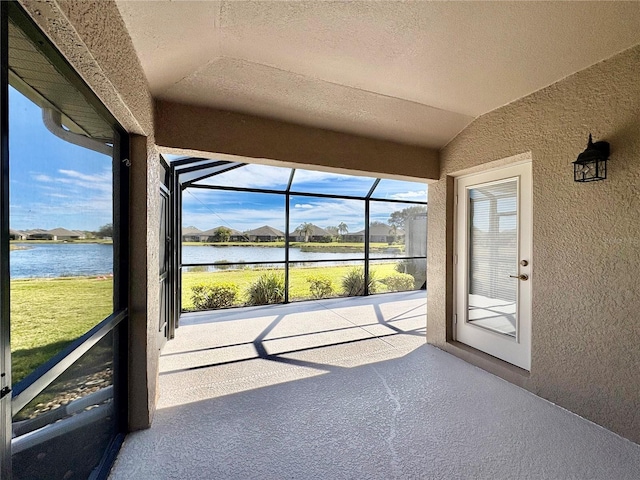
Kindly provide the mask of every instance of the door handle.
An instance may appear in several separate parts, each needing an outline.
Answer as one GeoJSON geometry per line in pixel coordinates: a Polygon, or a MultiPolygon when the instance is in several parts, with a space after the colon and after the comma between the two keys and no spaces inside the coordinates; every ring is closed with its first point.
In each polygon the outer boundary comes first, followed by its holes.
{"type": "Polygon", "coordinates": [[[0,390],[0,399],[1,399],[8,395],[12,391],[10,387],[6,386],[0,390]]]}
{"type": "Polygon", "coordinates": [[[528,280],[528,278],[529,278],[527,274],[521,274],[519,275],[509,275],[510,278],[515,278],[524,281],[528,280]]]}

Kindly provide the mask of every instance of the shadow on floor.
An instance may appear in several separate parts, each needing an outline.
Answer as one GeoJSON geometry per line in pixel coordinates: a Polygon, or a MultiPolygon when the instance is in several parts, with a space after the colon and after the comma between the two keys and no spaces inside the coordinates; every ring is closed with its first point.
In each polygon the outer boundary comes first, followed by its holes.
{"type": "MultiPolygon", "coordinates": [[[[207,317],[199,314],[197,323],[193,323],[193,315],[185,316],[184,325],[190,326],[224,322],[241,322],[247,326],[246,331],[256,330],[255,337],[248,341],[226,343],[194,349],[188,346],[162,355],[165,357],[207,352],[211,354],[215,351],[252,345],[255,354],[229,359],[222,357],[213,362],[182,366],[180,368],[163,370],[160,375],[164,376],[182,372],[205,369],[261,359],[285,364],[311,368],[329,372],[342,367],[300,359],[294,359],[289,355],[369,341],[374,338],[384,342],[386,338],[401,335],[409,335],[424,339],[426,327],[426,302],[423,294],[411,292],[385,296],[381,299],[377,297],[367,297],[368,301],[357,299],[331,299],[318,301],[300,302],[296,304],[270,306],[266,308],[250,308],[209,312],[207,317]],[[293,334],[271,335],[287,316],[302,313],[306,315],[331,315],[344,326],[328,329],[320,320],[300,328],[303,330],[293,334]],[[267,351],[265,341],[291,341],[303,337],[314,337],[309,345],[299,348],[284,348],[275,353],[267,351]],[[340,308],[373,308],[373,315],[368,313],[366,322],[353,322],[349,317],[354,311],[342,312],[340,308]],[[337,334],[356,330],[361,334],[356,338],[341,338],[335,335],[336,341],[329,342],[317,338],[322,334],[337,334]],[[276,314],[271,322],[259,329],[251,323],[252,317],[276,314]],[[381,305],[393,302],[401,307],[393,309],[393,314],[387,316],[382,312],[381,305]],[[384,327],[382,331],[373,332],[369,330],[374,326],[384,327]],[[393,324],[400,321],[405,322],[403,328],[393,324]],[[405,304],[408,298],[412,304],[405,304]],[[406,321],[411,322],[408,329],[406,321]]],[[[222,325],[217,336],[224,338],[230,337],[222,325]]]]}
{"type": "Polygon", "coordinates": [[[341,478],[512,479],[537,478],[560,479],[635,479],[640,468],[640,447],[529,393],[431,346],[423,345],[401,357],[333,371],[326,374],[177,406],[160,409],[150,430],[134,433],[128,437],[112,472],[112,479],[154,479],[177,478],[202,479],[290,479],[341,478]]]}

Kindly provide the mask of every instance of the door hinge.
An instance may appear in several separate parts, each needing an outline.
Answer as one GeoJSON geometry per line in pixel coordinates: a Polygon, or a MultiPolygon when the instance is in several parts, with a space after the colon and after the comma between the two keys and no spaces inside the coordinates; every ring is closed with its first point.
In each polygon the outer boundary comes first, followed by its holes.
{"type": "Polygon", "coordinates": [[[453,324],[456,325],[457,323],[457,314],[454,314],[453,317],[453,324]]]}
{"type": "Polygon", "coordinates": [[[454,265],[457,265],[458,261],[458,257],[456,253],[455,255],[454,253],[453,260],[454,265]]]}
{"type": "Polygon", "coordinates": [[[458,195],[455,195],[454,200],[454,204],[457,205],[458,205],[458,195]]]}

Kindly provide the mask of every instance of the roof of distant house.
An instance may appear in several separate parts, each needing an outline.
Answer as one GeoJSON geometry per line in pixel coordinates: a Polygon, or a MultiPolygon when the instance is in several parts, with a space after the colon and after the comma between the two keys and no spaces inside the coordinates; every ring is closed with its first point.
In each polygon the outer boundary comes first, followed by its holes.
{"type": "MultiPolygon", "coordinates": [[[[377,224],[373,225],[370,225],[369,231],[369,235],[393,235],[393,231],[391,226],[386,224],[377,224]]],[[[366,234],[364,229],[354,233],[350,233],[347,235],[362,235],[366,234]]],[[[398,228],[395,232],[396,235],[404,235],[406,231],[398,228]]]]}
{"type": "Polygon", "coordinates": [[[246,235],[257,236],[272,236],[279,237],[284,236],[284,232],[281,231],[273,227],[266,225],[245,232],[246,235]]]}
{"type": "Polygon", "coordinates": [[[211,236],[215,235],[216,231],[217,230],[221,228],[225,228],[230,231],[230,235],[233,236],[241,236],[244,234],[243,233],[239,231],[229,227],[223,226],[218,226],[202,232],[201,231],[201,235],[206,235],[211,236]]]}
{"type": "Polygon", "coordinates": [[[52,229],[45,232],[46,233],[57,236],[79,236],[83,235],[79,232],[70,230],[60,227],[54,229],[52,229]]]}
{"type": "Polygon", "coordinates": [[[203,232],[195,226],[189,226],[187,227],[183,227],[182,230],[182,234],[185,235],[190,235],[199,234],[203,232]]]}
{"type": "MultiPolygon", "coordinates": [[[[331,236],[331,233],[324,229],[313,224],[312,225],[312,233],[308,234],[311,236],[331,236]]],[[[293,232],[299,236],[303,236],[303,233],[298,230],[296,230],[293,232]]]]}

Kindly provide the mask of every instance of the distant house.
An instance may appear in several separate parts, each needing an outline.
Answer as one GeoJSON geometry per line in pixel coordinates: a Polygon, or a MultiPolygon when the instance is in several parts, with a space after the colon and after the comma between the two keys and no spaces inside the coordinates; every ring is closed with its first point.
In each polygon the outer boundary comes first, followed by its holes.
{"type": "Polygon", "coordinates": [[[34,229],[32,230],[28,230],[25,232],[27,235],[27,240],[54,240],[53,235],[48,231],[40,229],[34,229]]]}
{"type": "Polygon", "coordinates": [[[216,231],[221,228],[225,228],[230,231],[229,241],[246,241],[246,235],[239,231],[225,226],[218,226],[211,229],[201,232],[200,237],[200,241],[205,242],[212,242],[216,241],[216,231]]]}
{"type": "Polygon", "coordinates": [[[285,235],[284,232],[267,225],[245,232],[245,236],[248,237],[249,241],[256,242],[267,242],[283,240],[285,235]]]}
{"type": "MultiPolygon", "coordinates": [[[[392,226],[386,224],[375,224],[370,226],[369,233],[370,242],[377,243],[389,243],[395,241],[403,240],[405,233],[403,229],[397,229],[394,234],[394,231],[392,226]]],[[[364,243],[365,231],[364,229],[357,232],[347,234],[343,237],[345,242],[353,242],[364,243]]]]}
{"type": "Polygon", "coordinates": [[[74,240],[83,239],[86,237],[83,233],[66,229],[61,227],[60,227],[47,231],[51,236],[51,240],[74,240]]]}
{"type": "Polygon", "coordinates": [[[386,224],[376,224],[370,226],[369,232],[370,240],[371,242],[382,243],[388,243],[396,241],[403,239],[405,234],[404,230],[400,229],[395,229],[391,226],[386,224]]]}
{"type": "Polygon", "coordinates": [[[9,234],[10,241],[11,240],[26,240],[28,235],[27,234],[27,233],[16,230],[10,229],[9,234]]]}
{"type": "Polygon", "coordinates": [[[196,227],[192,226],[182,227],[182,241],[189,242],[197,242],[202,241],[201,239],[202,231],[196,227]]]}
{"type": "Polygon", "coordinates": [[[234,241],[238,242],[243,241],[248,241],[247,236],[243,233],[239,231],[234,229],[229,229],[231,230],[230,241],[234,241]]]}
{"type": "MultiPolygon", "coordinates": [[[[322,241],[327,237],[332,237],[332,234],[326,230],[322,228],[312,224],[312,233],[309,234],[309,241],[317,242],[322,241]]],[[[294,231],[289,237],[291,241],[303,242],[306,241],[306,237],[304,233],[299,231],[294,231]]]]}

